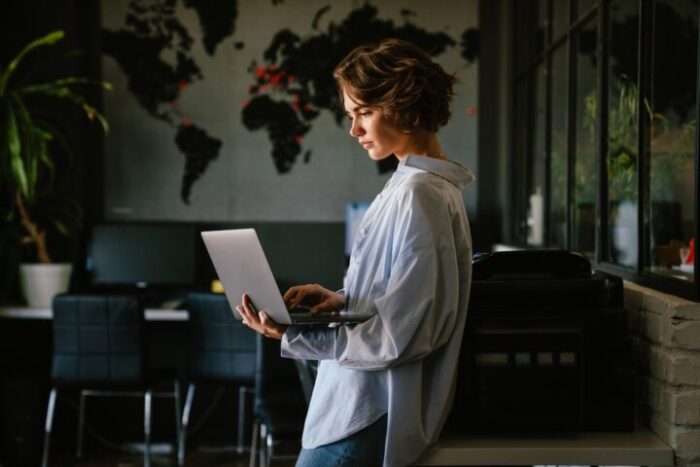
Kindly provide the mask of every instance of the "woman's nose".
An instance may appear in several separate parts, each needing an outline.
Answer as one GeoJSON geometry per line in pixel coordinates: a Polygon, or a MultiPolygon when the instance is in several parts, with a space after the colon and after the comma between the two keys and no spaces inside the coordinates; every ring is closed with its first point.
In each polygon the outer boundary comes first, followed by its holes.
{"type": "Polygon", "coordinates": [[[352,137],[356,137],[360,136],[363,132],[362,128],[361,127],[358,122],[358,119],[353,119],[350,128],[350,134],[352,137]]]}

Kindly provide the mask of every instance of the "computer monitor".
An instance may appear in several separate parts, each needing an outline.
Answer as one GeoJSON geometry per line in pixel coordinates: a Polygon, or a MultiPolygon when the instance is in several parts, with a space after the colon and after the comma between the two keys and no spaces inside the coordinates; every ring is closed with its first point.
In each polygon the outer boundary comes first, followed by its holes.
{"type": "Polygon", "coordinates": [[[86,268],[90,274],[92,285],[97,287],[104,286],[134,286],[141,288],[183,286],[191,286],[195,280],[195,248],[196,234],[194,226],[183,224],[104,224],[94,226],[88,249],[86,268]]]}

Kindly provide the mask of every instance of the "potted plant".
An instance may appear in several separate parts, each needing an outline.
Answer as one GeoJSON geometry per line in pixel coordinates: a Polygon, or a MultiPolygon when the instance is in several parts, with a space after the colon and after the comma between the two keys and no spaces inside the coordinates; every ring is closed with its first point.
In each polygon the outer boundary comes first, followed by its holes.
{"type": "Polygon", "coordinates": [[[108,90],[112,88],[108,83],[72,76],[39,83],[25,83],[17,72],[28,54],[41,47],[52,46],[64,37],[63,31],[54,31],[28,44],[0,72],[0,208],[2,212],[2,231],[0,235],[1,257],[7,264],[19,257],[18,250],[32,251],[36,262],[22,264],[20,268],[20,281],[25,297],[31,307],[49,307],[54,294],[67,290],[72,264],[53,264],[46,237],[53,231],[68,236],[77,233],[81,225],[82,210],[78,201],[55,190],[57,158],[71,154],[62,114],[58,112],[47,113],[48,99],[76,106],[84,112],[88,119],[97,121],[105,132],[109,129],[106,119],[86,99],[79,91],[79,86],[96,85],[108,90]],[[49,290],[42,291],[41,286],[48,286],[49,290]]]}
{"type": "MultiPolygon", "coordinates": [[[[613,99],[609,114],[607,167],[608,171],[611,235],[612,250],[617,263],[634,268],[638,261],[638,191],[637,183],[639,158],[637,153],[639,92],[635,84],[622,74],[614,83],[617,93],[613,99]]],[[[648,189],[652,219],[651,232],[651,242],[657,246],[660,241],[668,242],[663,231],[671,221],[674,214],[680,215],[680,205],[674,192],[678,187],[679,174],[692,173],[693,148],[696,124],[695,120],[683,123],[654,110],[649,102],[645,100],[643,105],[651,126],[650,142],[651,156],[647,169],[650,173],[648,189]]],[[[584,122],[591,135],[595,135],[596,115],[596,101],[594,91],[585,100],[591,103],[585,107],[584,122]]]]}

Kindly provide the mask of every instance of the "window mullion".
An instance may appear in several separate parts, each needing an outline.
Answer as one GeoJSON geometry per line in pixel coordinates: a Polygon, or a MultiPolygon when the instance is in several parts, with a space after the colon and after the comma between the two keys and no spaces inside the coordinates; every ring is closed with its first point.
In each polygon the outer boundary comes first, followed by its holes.
{"type": "Polygon", "coordinates": [[[608,141],[608,117],[609,107],[608,103],[609,55],[609,16],[610,0],[602,0],[599,6],[597,55],[599,64],[597,81],[598,95],[596,135],[597,139],[596,162],[597,184],[596,223],[596,262],[608,260],[608,214],[609,210],[608,199],[608,182],[607,163],[608,141]]]}
{"type": "MultiPolygon", "coordinates": [[[[550,247],[552,242],[551,227],[551,154],[552,146],[551,141],[552,133],[551,129],[552,125],[552,61],[553,51],[549,49],[545,56],[545,134],[544,147],[545,151],[543,196],[544,200],[544,244],[550,247]]],[[[553,35],[553,0],[548,0],[548,21],[547,44],[551,43],[553,35]]]]}
{"type": "MultiPolygon", "coordinates": [[[[570,32],[568,46],[568,59],[569,77],[568,100],[567,125],[568,144],[567,157],[567,206],[566,210],[567,224],[567,229],[566,248],[570,250],[574,249],[575,218],[575,212],[574,208],[575,198],[575,172],[576,150],[576,115],[577,107],[576,103],[577,79],[576,48],[578,30],[576,33],[570,32]]],[[[577,0],[571,0],[569,12],[571,24],[575,19],[577,4],[577,0]]]]}
{"type": "Polygon", "coordinates": [[[645,188],[648,184],[649,172],[648,168],[650,141],[650,118],[646,103],[651,102],[651,85],[653,73],[653,65],[652,58],[653,54],[652,41],[654,33],[653,8],[653,0],[640,0],[640,8],[638,60],[639,65],[637,78],[639,94],[638,103],[638,148],[637,181],[638,200],[637,213],[638,244],[637,267],[637,272],[641,273],[648,262],[647,258],[648,230],[649,221],[646,206],[648,197],[645,188]]]}
{"type": "MultiPolygon", "coordinates": [[[[697,53],[698,57],[697,61],[696,82],[696,123],[695,128],[696,132],[695,139],[694,162],[694,235],[694,267],[695,299],[700,301],[700,282],[698,278],[700,263],[698,252],[698,241],[700,238],[700,28],[699,28],[697,53]]],[[[699,19],[698,24],[700,24],[700,8],[698,8],[698,15],[699,19]]]]}

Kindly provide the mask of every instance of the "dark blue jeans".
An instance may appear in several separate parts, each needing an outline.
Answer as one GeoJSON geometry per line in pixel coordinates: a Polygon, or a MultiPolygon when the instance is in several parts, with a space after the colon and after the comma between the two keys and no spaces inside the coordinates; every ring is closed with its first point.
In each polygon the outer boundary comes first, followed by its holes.
{"type": "Polygon", "coordinates": [[[309,450],[302,449],[296,463],[296,467],[378,467],[382,465],[384,457],[384,452],[387,424],[387,415],[385,414],[374,423],[347,438],[309,450]]]}

